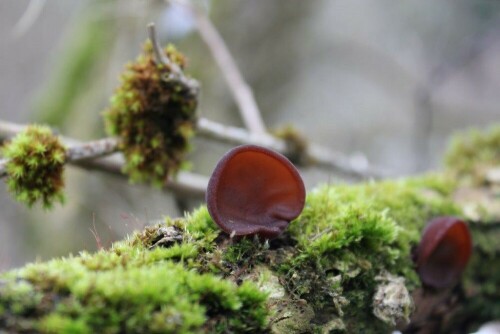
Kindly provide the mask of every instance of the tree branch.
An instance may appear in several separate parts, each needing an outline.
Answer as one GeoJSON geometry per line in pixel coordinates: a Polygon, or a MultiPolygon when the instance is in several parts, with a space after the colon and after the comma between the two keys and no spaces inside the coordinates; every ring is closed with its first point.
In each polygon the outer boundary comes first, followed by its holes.
{"type": "MultiPolygon", "coordinates": [[[[248,131],[240,128],[223,125],[203,118],[198,121],[198,134],[220,141],[238,145],[251,144],[267,147],[288,156],[294,152],[290,152],[286,141],[275,137],[267,133],[259,110],[251,90],[244,80],[236,64],[219,33],[205,14],[187,1],[181,0],[173,0],[174,2],[186,7],[192,14],[197,22],[199,33],[211,51],[213,56],[224,75],[238,105],[248,131]]],[[[367,163],[362,164],[345,155],[315,144],[311,144],[305,153],[305,160],[312,164],[329,170],[333,170],[357,178],[380,178],[388,175],[387,173],[377,168],[372,167],[367,163]]],[[[149,23],[148,28],[148,35],[153,45],[156,62],[166,65],[171,67],[173,73],[177,76],[184,77],[182,69],[168,59],[159,45],[154,23],[149,23]]]]}
{"type": "Polygon", "coordinates": [[[167,66],[170,70],[170,75],[168,79],[169,80],[177,81],[190,90],[192,95],[198,95],[200,89],[198,81],[191,78],[187,77],[179,66],[174,62],[169,59],[165,54],[158,41],[155,25],[154,23],[149,23],[147,27],[148,32],[148,36],[152,43],[153,51],[156,64],[161,64],[167,66]]]}
{"type": "Polygon", "coordinates": [[[74,142],[66,138],[67,148],[67,154],[68,160],[74,162],[90,158],[94,159],[114,153],[118,151],[118,147],[119,141],[117,138],[106,138],[88,142],[80,143],[74,142]]]}
{"type": "Polygon", "coordinates": [[[23,14],[17,22],[12,31],[12,36],[18,38],[22,36],[33,26],[36,21],[40,16],[46,2],[46,0],[31,0],[23,14]]]}
{"type": "MultiPolygon", "coordinates": [[[[111,157],[101,158],[102,157],[117,152],[118,139],[114,138],[106,138],[84,143],[68,137],[60,136],[61,140],[68,146],[67,157],[70,164],[92,170],[98,170],[121,175],[121,171],[124,161],[120,154],[111,157]]],[[[197,134],[214,140],[234,145],[252,144],[266,147],[286,155],[290,154],[286,141],[266,133],[256,134],[241,128],[223,125],[201,117],[197,124],[197,134]]],[[[309,144],[304,153],[306,161],[317,167],[338,172],[348,176],[363,179],[377,179],[389,176],[387,172],[366,163],[361,166],[348,156],[339,152],[335,152],[316,144],[309,144]]],[[[169,181],[166,187],[178,193],[189,195],[200,196],[204,194],[208,181],[206,177],[185,172],[180,172],[175,181],[169,181]]],[[[0,140],[5,140],[24,130],[26,126],[0,120],[0,140]]],[[[5,161],[0,160],[0,177],[5,176],[5,161]]]]}
{"type": "MultiPolygon", "coordinates": [[[[237,145],[248,144],[252,144],[266,147],[272,149],[285,155],[289,154],[285,140],[275,137],[267,133],[256,134],[237,127],[227,126],[212,121],[205,118],[198,119],[197,130],[198,134],[215,140],[237,145]]],[[[311,161],[311,164],[325,169],[337,171],[354,177],[366,179],[373,178],[382,178],[388,176],[387,172],[375,167],[370,166],[368,163],[360,164],[344,154],[339,152],[334,152],[325,147],[315,144],[310,144],[304,153],[307,161],[311,161]]]]}
{"type": "MultiPolygon", "coordinates": [[[[90,170],[97,170],[117,175],[124,176],[121,171],[124,164],[124,160],[122,154],[113,154],[117,152],[119,140],[115,138],[108,138],[87,142],[83,142],[67,137],[59,136],[63,143],[67,145],[67,163],[90,170]],[[112,154],[111,156],[103,157],[112,154]]],[[[209,180],[206,177],[186,172],[179,172],[176,177],[172,180],[167,181],[166,188],[172,190],[178,195],[190,197],[203,197],[209,180]]],[[[24,130],[26,126],[8,122],[0,121],[0,141],[8,139],[14,136],[18,133],[24,130]]],[[[6,176],[6,168],[7,158],[0,160],[0,177],[6,176]]]]}
{"type": "Polygon", "coordinates": [[[209,49],[214,59],[222,73],[234,98],[244,122],[245,126],[249,131],[257,133],[264,133],[266,129],[259,109],[250,86],[246,83],[236,63],[223,39],[207,15],[187,1],[180,0],[175,2],[180,4],[187,8],[192,14],[195,20],[199,34],[209,49]]]}

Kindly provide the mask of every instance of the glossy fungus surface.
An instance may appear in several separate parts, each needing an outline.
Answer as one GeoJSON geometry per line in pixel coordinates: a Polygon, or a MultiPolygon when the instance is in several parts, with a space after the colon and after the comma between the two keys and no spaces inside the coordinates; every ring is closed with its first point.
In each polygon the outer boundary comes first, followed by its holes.
{"type": "Polygon", "coordinates": [[[297,217],[302,211],[305,201],[305,188],[299,173],[286,157],[273,151],[261,147],[250,145],[237,147],[226,153],[217,165],[209,181],[206,198],[208,209],[211,216],[221,229],[233,236],[257,235],[263,238],[275,238],[288,226],[289,222],[297,217]]]}
{"type": "Polygon", "coordinates": [[[416,259],[417,271],[421,279],[422,283],[426,286],[438,289],[450,287],[457,283],[469,260],[472,250],[472,242],[470,233],[467,224],[460,219],[453,217],[439,217],[430,221],[424,230],[422,238],[416,252],[416,259]]]}

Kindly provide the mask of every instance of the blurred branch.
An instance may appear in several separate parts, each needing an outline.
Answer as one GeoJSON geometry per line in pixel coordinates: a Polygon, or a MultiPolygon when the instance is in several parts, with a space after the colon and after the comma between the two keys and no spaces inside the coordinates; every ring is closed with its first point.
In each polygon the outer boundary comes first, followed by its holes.
{"type": "MultiPolygon", "coordinates": [[[[123,157],[119,154],[103,158],[118,151],[118,138],[106,138],[85,143],[68,137],[60,136],[61,140],[67,145],[67,160],[69,164],[92,170],[99,170],[113,174],[122,175],[121,170],[124,163],[123,157]]],[[[253,133],[241,128],[223,125],[204,118],[198,120],[197,128],[198,135],[222,142],[235,145],[250,144],[263,146],[286,155],[290,154],[286,141],[266,133],[259,134],[253,133]]],[[[316,144],[310,144],[303,153],[306,161],[315,166],[335,171],[354,177],[364,179],[377,179],[387,176],[387,173],[366,163],[360,164],[343,153],[335,152],[316,144]]],[[[180,172],[175,180],[167,181],[167,188],[183,195],[189,195],[200,196],[204,194],[208,181],[206,177],[185,172],[180,172]]],[[[8,122],[0,121],[0,141],[7,139],[24,130],[26,126],[8,122]]],[[[0,160],[0,177],[5,176],[5,160],[0,160]]]]}
{"type": "Polygon", "coordinates": [[[166,65],[170,67],[172,72],[179,73],[181,72],[178,66],[174,63],[170,61],[168,57],[166,57],[158,41],[157,36],[155,25],[154,23],[149,23],[147,27],[148,34],[148,38],[149,38],[152,44],[155,61],[157,64],[161,64],[166,65]]]}
{"type": "MultiPolygon", "coordinates": [[[[187,1],[181,0],[173,0],[189,9],[195,18],[201,36],[210,49],[217,63],[224,74],[238,104],[246,125],[249,130],[223,125],[204,118],[199,119],[197,126],[198,134],[220,141],[238,145],[247,144],[252,144],[267,147],[288,156],[290,155],[288,142],[271,135],[266,132],[262,118],[251,90],[244,80],[236,64],[219,33],[205,14],[187,1]]],[[[382,178],[386,173],[370,166],[365,159],[362,164],[341,153],[334,152],[324,147],[314,144],[310,144],[305,152],[298,152],[305,155],[303,160],[313,165],[336,171],[359,178],[382,178]]],[[[149,23],[148,28],[148,35],[153,45],[155,61],[171,67],[173,73],[180,77],[184,76],[182,70],[168,59],[159,45],[154,23],[149,23]]]]}
{"type": "Polygon", "coordinates": [[[250,86],[246,83],[236,63],[223,39],[213,24],[205,13],[188,1],[180,0],[173,0],[188,9],[192,14],[195,20],[199,34],[209,49],[214,59],[226,80],[229,88],[237,104],[245,126],[249,131],[257,133],[264,133],[266,129],[259,109],[250,86]]]}
{"type": "MultiPolygon", "coordinates": [[[[118,139],[114,138],[108,138],[87,142],[81,142],[71,138],[60,136],[60,138],[67,146],[67,163],[90,170],[97,170],[117,175],[124,176],[121,171],[124,163],[123,155],[119,154],[114,154],[118,149],[118,139]],[[102,157],[111,154],[113,156],[102,157]]],[[[190,197],[199,197],[204,195],[208,180],[206,177],[186,172],[179,172],[175,179],[167,181],[166,187],[179,195],[190,197]]],[[[26,126],[8,122],[0,121],[0,142],[12,137],[26,128],[26,126]]],[[[8,160],[4,159],[0,161],[0,178],[6,175],[5,167],[8,160]]]]}
{"type": "Polygon", "coordinates": [[[18,21],[14,27],[12,31],[12,35],[17,38],[22,36],[33,26],[37,19],[40,15],[47,0],[30,0],[28,6],[21,17],[18,21]]]}
{"type": "Polygon", "coordinates": [[[184,86],[190,89],[193,95],[198,95],[199,91],[199,85],[197,81],[191,78],[186,77],[181,68],[174,62],[169,59],[165,54],[160,45],[158,41],[155,25],[154,23],[149,23],[147,27],[148,36],[152,43],[155,61],[157,64],[161,64],[167,66],[170,70],[170,76],[168,80],[176,81],[180,83],[184,86]]]}
{"type": "MultiPolygon", "coordinates": [[[[197,132],[200,136],[204,136],[212,139],[237,145],[248,144],[252,144],[267,147],[288,156],[288,146],[285,140],[278,138],[267,133],[255,133],[249,132],[241,128],[223,125],[204,118],[198,120],[197,128],[197,132]]],[[[387,176],[387,172],[371,166],[367,163],[360,164],[344,154],[339,152],[334,152],[327,148],[316,144],[309,144],[304,152],[305,156],[305,160],[310,162],[310,164],[327,169],[341,172],[348,175],[360,178],[380,178],[387,176]]]]}
{"type": "MultiPolygon", "coordinates": [[[[74,163],[86,159],[93,159],[112,154],[118,151],[119,140],[116,138],[105,138],[88,142],[81,142],[77,140],[62,136],[58,136],[67,147],[66,157],[69,163],[74,163]]],[[[0,121],[0,142],[15,136],[20,132],[25,130],[28,126],[4,121],[0,121]]]]}
{"type": "Polygon", "coordinates": [[[86,159],[93,159],[111,154],[117,152],[118,150],[119,139],[110,137],[88,142],[80,143],[76,143],[71,144],[72,140],[68,138],[64,139],[68,146],[67,151],[67,159],[73,162],[86,159]]]}

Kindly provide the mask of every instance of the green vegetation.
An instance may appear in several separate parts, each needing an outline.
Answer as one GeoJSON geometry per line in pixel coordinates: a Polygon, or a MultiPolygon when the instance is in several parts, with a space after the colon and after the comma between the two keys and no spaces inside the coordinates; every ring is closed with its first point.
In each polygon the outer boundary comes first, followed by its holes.
{"type": "MultiPolygon", "coordinates": [[[[448,174],[456,175],[456,169],[447,174],[435,174],[416,178],[351,185],[325,185],[309,192],[304,210],[283,234],[274,240],[264,241],[254,238],[231,238],[219,230],[204,206],[182,218],[166,218],[165,222],[150,226],[105,250],[29,265],[0,275],[0,328],[15,332],[69,333],[277,333],[335,333],[356,332],[373,333],[388,332],[396,323],[407,322],[414,308],[410,293],[421,287],[411,259],[412,247],[419,242],[422,228],[432,217],[447,215],[464,216],[456,203],[457,183],[448,174]]],[[[454,314],[458,324],[472,328],[479,323],[500,317],[498,285],[500,281],[500,266],[499,225],[493,221],[470,221],[474,244],[473,258],[464,276],[461,298],[468,299],[454,314]]],[[[37,166],[42,162],[62,164],[65,152],[47,127],[32,127],[20,135],[4,148],[4,155],[13,160],[7,167],[10,176],[32,175],[24,166],[37,166]]],[[[483,145],[490,153],[474,153],[479,164],[498,167],[493,139],[482,138],[483,145]]],[[[49,164],[37,173],[49,173],[59,169],[49,164]]],[[[455,144],[449,156],[453,156],[463,144],[455,144]]],[[[43,174],[44,185],[55,176],[43,174]]],[[[475,167],[463,169],[463,173],[475,173],[475,167]]],[[[47,192],[40,192],[38,198],[51,198],[47,192]]],[[[454,158],[455,166],[460,166],[459,158],[454,158]]]]}
{"type": "MultiPolygon", "coordinates": [[[[110,101],[111,105],[104,114],[107,132],[112,135],[121,137],[121,143],[120,147],[127,160],[123,170],[129,175],[131,182],[143,182],[148,181],[157,186],[162,186],[168,177],[176,173],[183,165],[184,156],[190,148],[189,140],[194,133],[195,122],[196,118],[197,96],[191,89],[178,82],[169,79],[172,72],[168,65],[156,64],[153,55],[151,43],[147,42],[144,47],[144,51],[135,62],[128,64],[121,78],[121,84],[110,101]]],[[[187,63],[183,55],[178,52],[172,44],[165,48],[166,56],[183,69],[187,63]]]]}
{"type": "Polygon", "coordinates": [[[58,137],[53,135],[49,127],[34,125],[29,127],[3,146],[1,150],[3,156],[10,161],[6,164],[7,178],[7,187],[17,200],[31,207],[36,203],[40,201],[44,208],[51,208],[55,201],[63,202],[64,198],[63,189],[64,185],[63,176],[63,172],[66,150],[60,141],[58,137]]]}
{"type": "Polygon", "coordinates": [[[300,132],[298,129],[291,125],[287,125],[273,131],[274,135],[284,140],[287,146],[286,151],[286,155],[289,160],[293,163],[299,165],[307,165],[311,164],[310,157],[308,157],[306,153],[308,145],[307,139],[300,132]]]}
{"type": "Polygon", "coordinates": [[[447,168],[452,172],[454,176],[461,179],[467,183],[475,185],[480,185],[485,183],[485,173],[493,167],[500,165],[500,125],[492,125],[487,131],[482,131],[475,129],[457,135],[453,138],[451,148],[447,153],[445,159],[447,168]]]}
{"type": "MultiPolygon", "coordinates": [[[[111,249],[93,254],[82,252],[78,256],[32,264],[7,274],[0,281],[0,327],[14,331],[33,330],[45,333],[224,333],[228,331],[240,333],[258,333],[266,324],[266,295],[249,282],[238,285],[209,273],[202,274],[195,270],[192,260],[198,256],[201,244],[196,241],[198,232],[204,229],[201,218],[191,224],[196,227],[192,232],[182,231],[186,241],[165,247],[145,247],[143,242],[149,242],[146,231],[153,232],[152,227],[126,241],[115,243],[111,249]]],[[[183,222],[188,224],[193,218],[186,218],[183,222]]]]}
{"type": "MultiPolygon", "coordinates": [[[[297,242],[298,252],[278,268],[286,279],[290,293],[309,301],[318,313],[332,313],[332,319],[323,319],[323,322],[335,320],[335,316],[350,319],[344,324],[349,333],[370,330],[377,332],[389,329],[388,324],[374,320],[372,308],[372,299],[378,276],[385,272],[404,277],[408,288],[413,289],[420,285],[414,270],[410,255],[412,245],[418,244],[421,229],[430,218],[441,215],[455,215],[460,213],[459,209],[452,203],[448,196],[453,189],[453,183],[442,176],[429,176],[423,178],[366,184],[354,186],[324,186],[309,194],[306,207],[302,215],[290,226],[290,233],[297,242]]],[[[400,314],[402,319],[410,314],[400,314]]]]}
{"type": "Polygon", "coordinates": [[[380,320],[373,315],[372,302],[379,275],[387,272],[404,278],[411,289],[419,286],[410,261],[410,247],[418,241],[421,227],[434,215],[457,214],[458,210],[447,197],[454,185],[441,176],[428,176],[424,178],[349,186],[323,186],[309,194],[304,212],[280,238],[267,242],[251,239],[234,240],[218,230],[204,206],[182,219],[166,219],[165,223],[150,226],[126,240],[114,244],[110,249],[91,254],[83,252],[76,256],[33,264],[0,276],[0,326],[14,331],[23,329],[44,332],[82,333],[93,332],[109,333],[128,332],[173,333],[238,333],[251,332],[296,333],[307,331],[337,330],[379,332],[390,328],[392,319],[380,320]]]}

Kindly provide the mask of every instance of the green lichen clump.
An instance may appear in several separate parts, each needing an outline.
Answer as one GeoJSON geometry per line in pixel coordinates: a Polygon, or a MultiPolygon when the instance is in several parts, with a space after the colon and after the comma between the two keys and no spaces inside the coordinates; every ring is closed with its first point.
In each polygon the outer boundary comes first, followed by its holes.
{"type": "Polygon", "coordinates": [[[63,175],[64,164],[66,155],[66,149],[60,141],[58,137],[53,135],[51,129],[45,126],[32,125],[20,133],[3,147],[1,151],[4,157],[10,160],[6,163],[7,179],[7,185],[10,192],[12,192],[17,200],[31,207],[36,203],[40,202],[44,208],[51,208],[56,201],[63,203],[64,198],[63,189],[64,186],[63,175]]]}
{"type": "Polygon", "coordinates": [[[451,146],[445,157],[446,166],[452,172],[455,177],[462,179],[466,182],[476,185],[480,185],[484,183],[485,179],[485,174],[489,169],[500,165],[500,124],[491,126],[488,130],[482,131],[475,129],[469,131],[455,136],[452,141],[451,146]]]}
{"type": "MultiPolygon", "coordinates": [[[[147,42],[142,53],[135,62],[128,64],[121,78],[121,85],[110,100],[111,104],[104,114],[107,132],[111,135],[115,135],[121,138],[120,146],[126,158],[124,170],[133,182],[141,182],[148,181],[155,185],[160,186],[164,184],[168,177],[176,173],[181,167],[189,147],[189,139],[193,136],[196,117],[197,95],[192,88],[185,85],[180,81],[171,79],[172,72],[170,66],[156,63],[153,54],[151,43],[147,42]]],[[[182,69],[187,64],[184,56],[177,51],[174,46],[170,45],[165,48],[166,56],[182,69]]]]}
{"type": "MultiPolygon", "coordinates": [[[[439,215],[459,214],[458,210],[448,198],[454,184],[441,177],[430,177],[392,182],[370,183],[354,186],[324,186],[309,194],[304,212],[281,237],[267,242],[251,239],[234,240],[218,229],[204,206],[184,218],[172,219],[149,227],[125,241],[115,243],[111,249],[91,254],[84,252],[77,256],[29,265],[0,277],[0,327],[13,331],[32,330],[47,333],[63,332],[80,333],[99,332],[108,333],[137,332],[160,333],[271,333],[348,332],[379,333],[391,329],[395,318],[378,318],[374,315],[373,302],[381,276],[404,282],[410,290],[419,286],[410,257],[410,247],[418,242],[421,229],[429,218],[439,215]]],[[[409,303],[400,317],[405,318],[411,310],[409,303]]]]}

